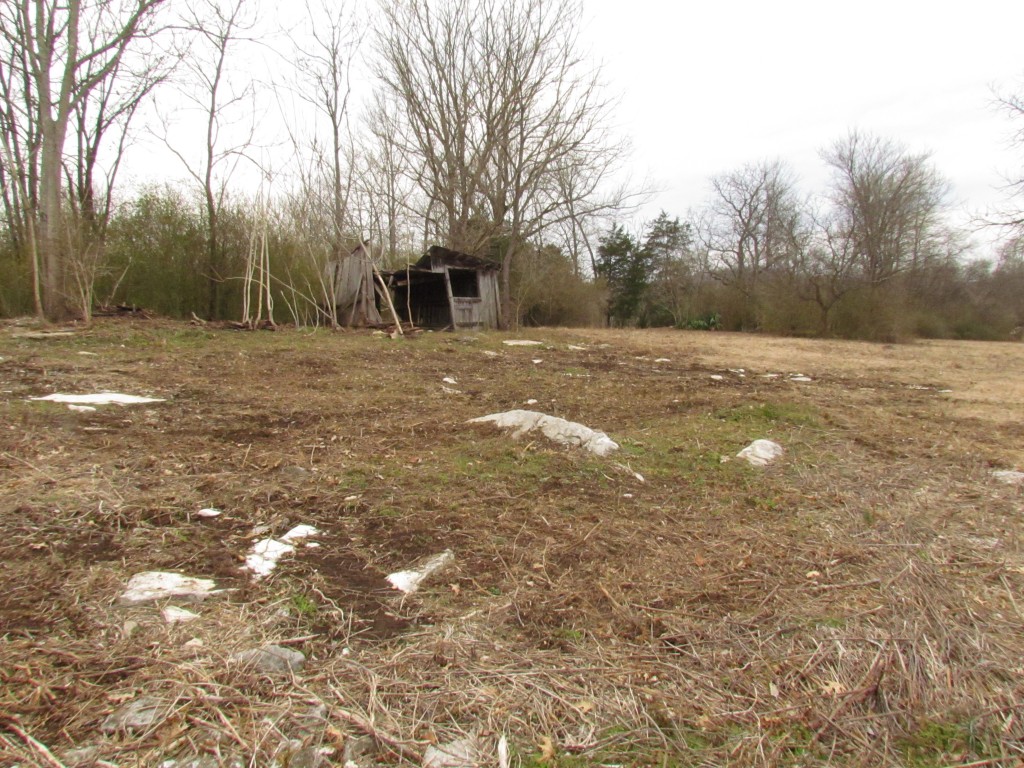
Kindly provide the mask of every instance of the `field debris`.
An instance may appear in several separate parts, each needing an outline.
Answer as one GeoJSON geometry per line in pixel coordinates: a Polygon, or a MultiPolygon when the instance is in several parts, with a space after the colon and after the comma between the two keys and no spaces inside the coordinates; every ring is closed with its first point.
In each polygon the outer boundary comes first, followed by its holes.
{"type": "Polygon", "coordinates": [[[1024,472],[1013,470],[997,470],[992,473],[993,478],[994,478],[1000,482],[1013,485],[1024,485],[1024,472]]]}
{"type": "Polygon", "coordinates": [[[472,735],[443,744],[429,745],[425,750],[422,763],[422,768],[474,768],[482,763],[480,746],[476,737],[472,735]]]}
{"type": "Polygon", "coordinates": [[[492,423],[503,429],[514,429],[512,437],[516,439],[531,431],[538,430],[547,438],[557,443],[571,447],[581,447],[599,456],[605,456],[619,449],[619,445],[610,439],[607,434],[592,429],[581,424],[535,411],[518,409],[471,419],[468,423],[492,423]]]}
{"type": "Polygon", "coordinates": [[[782,456],[784,452],[782,446],[772,441],[764,439],[759,439],[754,441],[749,445],[738,453],[737,457],[745,460],[753,466],[761,467],[766,466],[782,456]]]}
{"type": "Polygon", "coordinates": [[[269,644],[261,647],[250,649],[236,654],[230,657],[231,661],[244,665],[251,666],[261,672],[272,674],[281,674],[299,672],[305,664],[306,658],[302,652],[273,644],[269,644]]]}
{"type": "Polygon", "coordinates": [[[201,618],[198,614],[183,608],[172,606],[168,606],[161,610],[161,614],[167,624],[173,624],[191,621],[201,618]]]}
{"type": "Polygon", "coordinates": [[[78,405],[71,403],[68,404],[68,409],[75,412],[80,412],[84,413],[91,412],[96,412],[97,408],[93,406],[85,405],[78,405]]]}
{"type": "Polygon", "coordinates": [[[282,557],[295,551],[294,542],[309,538],[318,534],[319,530],[310,525],[298,525],[290,530],[279,539],[267,538],[256,542],[250,552],[246,557],[244,568],[253,572],[256,579],[260,579],[269,575],[276,567],[278,562],[282,557]]]}
{"type": "Polygon", "coordinates": [[[793,374],[788,377],[788,381],[792,382],[801,383],[810,383],[814,381],[811,377],[801,374],[793,374]]]}
{"type": "Polygon", "coordinates": [[[503,344],[507,346],[542,346],[544,342],[533,340],[503,340],[503,344]]]}
{"type": "Polygon", "coordinates": [[[387,580],[396,589],[406,594],[410,594],[418,590],[421,583],[434,573],[441,570],[454,561],[454,553],[451,549],[444,551],[427,559],[420,567],[414,569],[398,571],[387,576],[387,580]]]}
{"type": "Polygon", "coordinates": [[[166,717],[169,707],[166,701],[154,696],[140,696],[116,710],[104,720],[100,727],[101,732],[109,734],[132,730],[143,730],[157,725],[166,717]]]}
{"type": "Polygon", "coordinates": [[[120,603],[125,604],[136,604],[170,598],[184,599],[191,601],[200,601],[215,592],[216,584],[212,579],[190,577],[171,572],[150,571],[137,574],[129,580],[126,591],[120,596],[120,603]]]}
{"type": "Polygon", "coordinates": [[[28,399],[35,401],[47,401],[78,405],[107,405],[112,404],[125,405],[142,404],[158,402],[165,402],[164,398],[154,398],[110,392],[94,394],[76,395],[56,393],[41,397],[33,397],[28,399]]]}
{"type": "Polygon", "coordinates": [[[219,516],[223,514],[222,511],[215,508],[203,508],[197,511],[197,515],[201,517],[208,518],[214,518],[219,516]]]}
{"type": "Polygon", "coordinates": [[[11,416],[0,433],[0,677],[0,765],[326,768],[421,767],[467,759],[487,768],[660,765],[796,765],[806,766],[1015,765],[1024,753],[1023,697],[1024,484],[1004,484],[994,472],[1024,472],[1019,440],[1024,408],[1023,345],[934,341],[891,348],[850,342],[648,329],[542,329],[543,347],[515,349],[489,331],[469,344],[437,332],[385,355],[369,329],[337,333],[283,328],[276,334],[242,336],[213,323],[200,330],[174,320],[95,319],[87,341],[18,342],[0,327],[0,386],[11,416]],[[468,420],[521,407],[604,429],[622,448],[605,457],[555,444],[537,430],[521,436],[468,420]],[[118,599],[142,571],[204,578],[212,596],[201,602],[160,593],[134,606],[118,599]],[[167,398],[168,402],[71,414],[65,405],[29,403],[30,396],[104,390],[167,398]],[[296,548],[263,580],[241,568],[254,543],[269,539],[296,548]],[[757,437],[777,442],[786,452],[765,468],[735,457],[757,437]],[[934,382],[955,388],[956,398],[906,388],[934,382]],[[447,547],[455,554],[445,569],[418,578],[447,547]],[[321,532],[295,540],[299,522],[321,532]],[[441,393],[448,375],[464,395],[441,393]],[[79,348],[104,352],[102,358],[76,357],[79,348]],[[799,370],[815,384],[787,383],[799,370]]]}
{"type": "Polygon", "coordinates": [[[146,404],[166,401],[162,398],[153,398],[119,393],[105,392],[103,393],[77,395],[58,393],[40,397],[33,397],[28,399],[35,401],[46,401],[62,403],[73,405],[86,405],[90,406],[115,404],[122,405],[146,404]]]}

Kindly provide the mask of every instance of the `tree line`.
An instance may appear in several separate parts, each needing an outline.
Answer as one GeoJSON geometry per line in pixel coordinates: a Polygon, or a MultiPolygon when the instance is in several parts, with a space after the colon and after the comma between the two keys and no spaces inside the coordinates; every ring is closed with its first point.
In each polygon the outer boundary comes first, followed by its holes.
{"type": "Polygon", "coordinates": [[[896,142],[853,131],[820,153],[832,176],[828,188],[818,197],[802,195],[793,175],[781,161],[757,162],[712,178],[710,198],[684,222],[663,213],[636,236],[615,224],[601,238],[594,271],[609,284],[608,320],[619,325],[667,325],[870,338],[945,336],[972,338],[1006,338],[1019,333],[1024,321],[1024,241],[1019,235],[1008,238],[994,261],[968,260],[969,233],[949,226],[946,216],[947,184],[931,165],[927,155],[911,153],[896,142]]]}
{"type": "MultiPolygon", "coordinates": [[[[324,266],[368,238],[380,267],[404,264],[435,243],[495,260],[500,265],[505,318],[527,323],[698,327],[874,337],[920,334],[1004,338],[1023,325],[1021,219],[1012,207],[997,219],[1011,233],[995,262],[967,261],[966,236],[946,224],[946,186],[927,159],[881,137],[852,133],[821,153],[833,179],[824,195],[805,197],[782,161],[758,162],[712,178],[709,199],[682,219],[663,214],[634,232],[625,224],[646,190],[623,179],[629,144],[611,131],[613,102],[579,37],[580,0],[402,0],[381,4],[371,24],[331,0],[308,0],[294,25],[269,43],[258,0],[24,0],[0,5],[0,224],[0,314],[87,319],[96,304],[130,303],[173,316],[259,320],[264,314],[301,323],[331,321],[324,266]],[[142,134],[178,160],[183,184],[159,183],[120,192],[118,174],[142,134]],[[287,136],[266,136],[264,115],[275,109],[302,117],[285,121],[287,136]],[[283,169],[266,160],[268,144],[289,150],[283,169]],[[271,58],[265,79],[248,72],[253,57],[271,58]],[[237,180],[253,168],[261,180],[255,193],[237,180]],[[353,106],[353,78],[373,88],[353,106]]],[[[1002,105],[1021,119],[1020,100],[1010,95],[1002,105]]]]}

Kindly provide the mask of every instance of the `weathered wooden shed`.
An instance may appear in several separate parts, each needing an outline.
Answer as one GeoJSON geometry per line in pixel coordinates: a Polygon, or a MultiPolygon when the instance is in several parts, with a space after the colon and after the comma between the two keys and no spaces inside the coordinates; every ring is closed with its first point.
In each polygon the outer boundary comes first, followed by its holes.
{"type": "Polygon", "coordinates": [[[325,283],[330,292],[336,320],[339,324],[347,326],[373,326],[385,324],[377,307],[374,268],[367,244],[363,242],[348,255],[331,261],[325,266],[325,283]]]}
{"type": "Polygon", "coordinates": [[[413,265],[387,273],[396,308],[404,320],[425,328],[497,328],[500,324],[499,265],[494,262],[438,246],[433,246],[413,265]]]}

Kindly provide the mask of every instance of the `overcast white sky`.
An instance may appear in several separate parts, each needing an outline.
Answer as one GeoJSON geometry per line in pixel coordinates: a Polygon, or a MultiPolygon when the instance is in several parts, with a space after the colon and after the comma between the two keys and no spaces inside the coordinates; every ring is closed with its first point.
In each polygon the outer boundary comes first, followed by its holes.
{"type": "MultiPolygon", "coordinates": [[[[634,178],[649,178],[658,191],[637,218],[651,219],[661,208],[680,218],[707,200],[709,177],[758,160],[779,158],[791,164],[805,193],[821,192],[828,178],[818,152],[854,129],[897,140],[916,152],[930,151],[936,168],[952,183],[951,200],[960,222],[1003,199],[999,188],[1006,176],[1024,167],[1024,147],[1010,145],[1014,124],[994,106],[995,92],[1024,91],[1024,0],[976,0],[953,3],[946,0],[863,0],[841,3],[831,0],[585,0],[581,40],[601,65],[609,91],[620,99],[616,114],[619,132],[630,139],[633,149],[630,166],[634,178]]],[[[265,46],[287,50],[282,27],[296,22],[294,0],[268,0],[273,10],[261,25],[268,30],[265,46]]],[[[148,169],[170,166],[159,160],[160,146],[144,140],[148,169]]],[[[270,69],[281,64],[262,47],[257,54],[270,69]]],[[[372,0],[349,0],[365,12],[374,6],[372,0]]],[[[354,83],[356,95],[368,93],[371,82],[354,83]]],[[[264,77],[255,68],[243,67],[243,78],[264,77]]],[[[202,133],[186,129],[179,137],[202,133]]],[[[976,239],[990,240],[991,230],[976,239]]],[[[263,0],[260,13],[271,11],[263,0]]]]}
{"type": "Polygon", "coordinates": [[[1024,147],[1010,148],[1011,122],[993,107],[993,90],[1024,90],[1024,0],[975,0],[968,2],[905,0],[863,0],[842,3],[831,0],[705,0],[701,2],[662,2],[652,0],[585,0],[584,38],[602,61],[609,85],[621,95],[620,117],[623,131],[632,137],[636,171],[648,172],[660,190],[651,206],[680,216],[706,198],[708,177],[763,158],[780,158],[791,163],[807,193],[821,188],[827,178],[818,151],[855,129],[895,139],[915,151],[931,151],[936,168],[952,182],[954,203],[974,210],[996,203],[1005,174],[1024,165],[1024,147]]]}

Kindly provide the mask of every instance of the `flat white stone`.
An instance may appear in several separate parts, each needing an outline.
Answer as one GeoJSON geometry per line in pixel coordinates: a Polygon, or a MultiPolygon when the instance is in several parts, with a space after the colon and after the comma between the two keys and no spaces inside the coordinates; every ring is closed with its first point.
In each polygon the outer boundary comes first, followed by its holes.
{"type": "Polygon", "coordinates": [[[502,429],[514,429],[513,438],[518,438],[530,431],[539,430],[549,439],[557,443],[572,447],[581,447],[601,457],[619,449],[619,445],[610,439],[605,433],[596,431],[581,424],[531,410],[514,410],[470,419],[470,423],[492,423],[502,429]]]}
{"type": "Polygon", "coordinates": [[[992,473],[993,478],[999,481],[1007,484],[1020,485],[1024,484],[1024,472],[1009,470],[997,470],[992,473]]]}
{"type": "Polygon", "coordinates": [[[423,753],[422,768],[475,768],[482,763],[479,746],[475,737],[471,736],[443,744],[429,745],[423,753]]]}
{"type": "Polygon", "coordinates": [[[386,577],[388,581],[394,588],[407,594],[417,591],[421,583],[432,574],[442,569],[454,560],[454,553],[450,550],[445,550],[424,562],[419,568],[395,572],[386,577]]]}
{"type": "Polygon", "coordinates": [[[83,405],[79,405],[68,403],[68,409],[75,412],[96,412],[97,408],[93,406],[83,405]]]}
{"type": "Polygon", "coordinates": [[[169,598],[188,598],[201,601],[215,589],[215,583],[212,579],[194,578],[171,572],[144,572],[135,575],[128,582],[127,589],[120,597],[121,603],[134,604],[169,598]]]}
{"type": "Polygon", "coordinates": [[[782,446],[772,441],[763,439],[759,439],[754,441],[748,446],[738,453],[737,457],[745,460],[753,466],[766,466],[782,456],[784,452],[782,446]]]}
{"type": "Polygon", "coordinates": [[[244,568],[253,572],[255,578],[260,579],[270,574],[276,567],[279,560],[284,556],[295,552],[295,547],[293,543],[316,535],[320,532],[312,525],[302,524],[294,527],[278,539],[267,538],[256,542],[251,550],[246,556],[244,568]]]}
{"type": "Polygon", "coordinates": [[[295,551],[295,546],[273,539],[263,539],[255,543],[251,552],[246,555],[245,568],[253,572],[256,578],[261,578],[270,574],[275,569],[280,558],[295,551]]]}
{"type": "Polygon", "coordinates": [[[221,515],[223,511],[213,508],[203,508],[198,511],[197,515],[201,517],[210,518],[216,517],[221,515]]]}
{"type": "Polygon", "coordinates": [[[164,620],[169,624],[191,621],[198,619],[199,615],[186,609],[172,606],[168,606],[161,611],[164,620]]]}
{"type": "Polygon", "coordinates": [[[151,398],[117,393],[105,392],[96,394],[74,395],[56,393],[42,397],[28,398],[34,401],[48,401],[84,405],[100,405],[115,404],[124,405],[163,402],[164,398],[151,398]]]}
{"type": "Polygon", "coordinates": [[[534,340],[505,340],[501,343],[508,346],[539,346],[543,345],[543,342],[534,340]]]}

